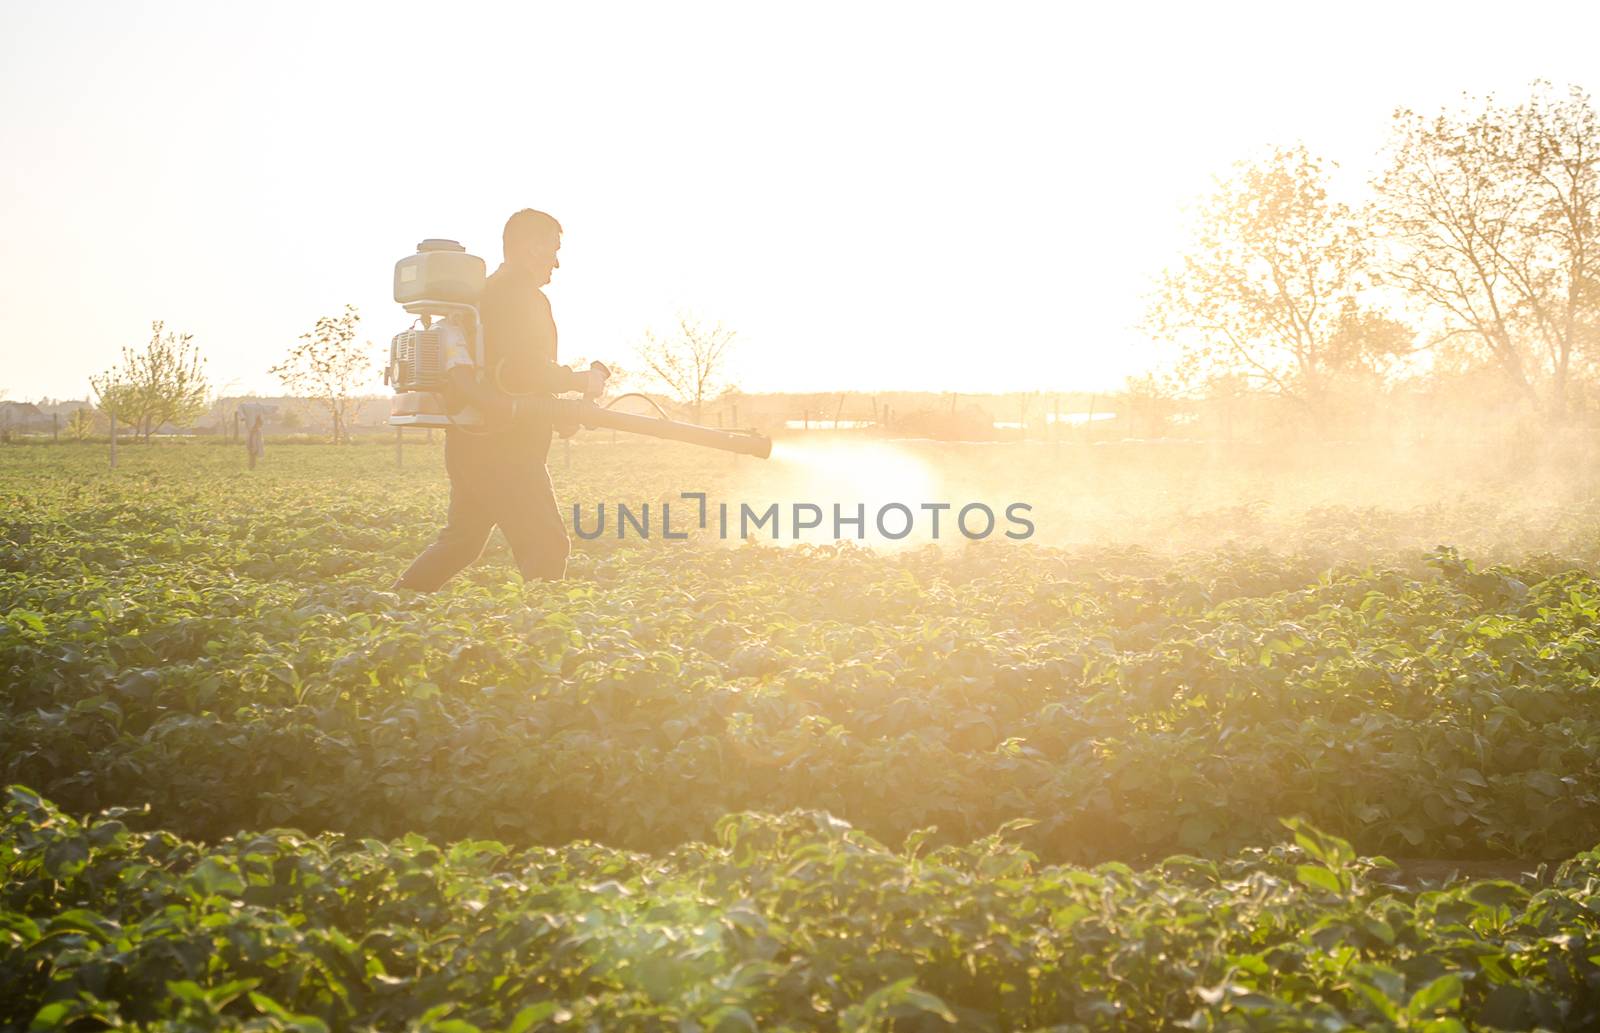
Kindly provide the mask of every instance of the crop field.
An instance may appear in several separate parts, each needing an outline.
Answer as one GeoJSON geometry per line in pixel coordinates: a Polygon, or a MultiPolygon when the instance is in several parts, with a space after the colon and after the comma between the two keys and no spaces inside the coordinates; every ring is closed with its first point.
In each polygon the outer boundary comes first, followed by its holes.
{"type": "Polygon", "coordinates": [[[672,446],[557,442],[550,469],[565,505],[674,500],[685,490],[726,502],[1026,501],[1034,537],[834,544],[693,533],[687,541],[576,537],[566,582],[522,585],[502,544],[434,597],[385,590],[439,527],[447,489],[437,446],[352,446],[274,446],[255,472],[229,447],[171,443],[126,448],[111,472],[102,446],[0,448],[0,805],[0,1028],[499,1030],[1596,1030],[1600,1014],[1600,470],[1584,456],[1372,455],[1352,446],[1305,456],[1192,446],[892,445],[816,435],[761,463],[672,446]]]}

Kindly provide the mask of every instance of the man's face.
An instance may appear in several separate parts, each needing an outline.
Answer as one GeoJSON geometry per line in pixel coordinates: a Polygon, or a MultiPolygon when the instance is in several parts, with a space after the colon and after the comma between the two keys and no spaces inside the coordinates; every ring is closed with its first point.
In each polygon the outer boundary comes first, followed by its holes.
{"type": "Polygon", "coordinates": [[[548,284],[555,269],[559,268],[560,235],[551,236],[534,236],[528,243],[525,250],[525,256],[529,268],[534,274],[540,286],[548,284]]]}

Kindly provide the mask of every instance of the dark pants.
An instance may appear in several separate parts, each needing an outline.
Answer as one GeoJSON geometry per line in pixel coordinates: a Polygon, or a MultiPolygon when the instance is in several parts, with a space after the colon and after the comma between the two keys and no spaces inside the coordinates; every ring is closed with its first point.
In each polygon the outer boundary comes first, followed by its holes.
{"type": "Polygon", "coordinates": [[[549,442],[548,433],[531,448],[525,440],[513,448],[494,447],[494,443],[470,439],[453,432],[446,440],[445,463],[452,487],[447,523],[435,542],[418,557],[394,586],[431,593],[479,557],[494,526],[500,526],[524,579],[562,579],[571,547],[544,462],[549,442]]]}

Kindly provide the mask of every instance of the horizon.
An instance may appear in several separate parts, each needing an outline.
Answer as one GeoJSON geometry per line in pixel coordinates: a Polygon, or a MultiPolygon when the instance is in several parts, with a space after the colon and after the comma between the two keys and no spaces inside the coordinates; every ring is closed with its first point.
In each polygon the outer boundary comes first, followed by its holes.
{"type": "Polygon", "coordinates": [[[646,8],[510,11],[480,5],[439,24],[425,7],[286,8],[268,25],[195,4],[81,10],[61,7],[6,10],[0,131],[13,145],[0,274],[13,325],[6,398],[77,397],[158,319],[195,337],[218,395],[283,393],[267,370],[320,317],[355,303],[376,363],[407,318],[388,296],[392,264],[425,236],[453,236],[495,267],[504,215],[531,205],[564,222],[563,265],[550,287],[565,362],[598,358],[627,370],[643,331],[687,310],[739,332],[732,373],[747,393],[1112,391],[1173,354],[1133,329],[1155,278],[1183,246],[1183,209],[1236,161],[1298,139],[1340,165],[1339,187],[1358,198],[1396,106],[1433,110],[1464,93],[1514,94],[1536,78],[1577,85],[1590,66],[1581,30],[1523,48],[1515,28],[1486,37],[1464,16],[1436,26],[1427,14],[1367,6],[1332,26],[1309,14],[1243,4],[1220,16],[1175,13],[1165,34],[1147,32],[1141,11],[1080,17],[1026,5],[970,19],[952,10],[813,8],[794,18],[719,3],[681,13],[646,8]],[[452,155],[472,145],[484,155],[467,182],[452,155]],[[1307,55],[1279,43],[1314,30],[1322,44],[1307,55]],[[427,89],[406,93],[402,69],[430,69],[427,89]],[[1375,71],[1353,80],[1346,69],[1354,53],[1375,71]],[[539,40],[541,61],[528,68],[525,40],[539,40]]]}

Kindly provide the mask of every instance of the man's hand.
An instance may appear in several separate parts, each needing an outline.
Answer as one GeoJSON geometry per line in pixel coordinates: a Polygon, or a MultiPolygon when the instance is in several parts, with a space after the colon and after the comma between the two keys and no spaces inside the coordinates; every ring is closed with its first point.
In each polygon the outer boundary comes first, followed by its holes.
{"type": "Polygon", "coordinates": [[[574,390],[581,392],[586,399],[593,400],[602,396],[611,371],[602,363],[594,361],[587,370],[574,371],[574,390]]]}

